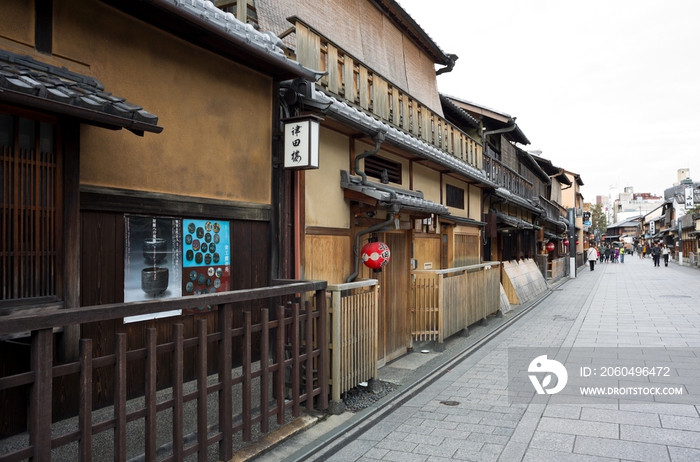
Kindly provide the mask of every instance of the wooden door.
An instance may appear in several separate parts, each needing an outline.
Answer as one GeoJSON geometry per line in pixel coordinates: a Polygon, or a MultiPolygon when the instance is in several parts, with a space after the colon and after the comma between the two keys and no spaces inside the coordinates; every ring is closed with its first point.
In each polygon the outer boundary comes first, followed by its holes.
{"type": "Polygon", "coordinates": [[[380,363],[383,348],[385,361],[390,361],[406,353],[410,343],[410,308],[409,304],[410,278],[410,259],[407,232],[397,232],[393,233],[381,233],[378,238],[389,246],[391,253],[391,258],[389,264],[383,268],[383,272],[373,275],[380,281],[379,316],[379,335],[380,363]]]}

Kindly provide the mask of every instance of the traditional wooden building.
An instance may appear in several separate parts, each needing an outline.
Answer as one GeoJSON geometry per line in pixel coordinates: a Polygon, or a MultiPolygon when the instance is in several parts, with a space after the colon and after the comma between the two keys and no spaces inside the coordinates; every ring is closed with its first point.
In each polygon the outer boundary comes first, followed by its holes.
{"type": "MultiPolygon", "coordinates": [[[[11,0],[3,2],[0,26],[0,314],[68,308],[175,297],[270,285],[272,278],[291,276],[278,273],[279,241],[278,179],[282,176],[272,141],[277,134],[279,82],[297,78],[314,80],[317,74],[285,56],[278,38],[260,32],[204,1],[175,2],[166,0],[128,1],[68,0],[63,2],[11,0]]],[[[113,351],[115,332],[126,332],[131,348],[144,344],[146,328],[157,328],[159,337],[170,338],[170,321],[178,318],[191,336],[199,319],[216,326],[217,315],[207,306],[189,312],[165,311],[167,319],[135,318],[56,328],[57,360],[76,358],[78,338],[92,338],[95,356],[113,351]]],[[[29,339],[18,334],[0,340],[1,376],[24,370],[29,364],[29,339]]],[[[26,396],[1,393],[0,430],[4,435],[26,428],[26,396]]],[[[77,412],[77,386],[59,379],[54,385],[54,419],[77,412]]],[[[110,372],[95,375],[94,386],[98,406],[110,404],[114,391],[110,372]]],[[[127,383],[129,397],[143,392],[144,381],[137,374],[127,383]]],[[[192,377],[194,355],[185,357],[185,376],[192,377]]],[[[246,305],[258,317],[256,304],[246,305]]]]}
{"type": "Polygon", "coordinates": [[[484,259],[480,248],[483,220],[482,188],[496,186],[484,173],[480,138],[447,120],[437,89],[435,66],[439,67],[437,74],[451,70],[457,57],[444,52],[394,0],[364,1],[339,0],[332,8],[319,8],[318,2],[290,0],[256,0],[255,5],[260,27],[282,36],[292,56],[305,66],[327,72],[317,83],[297,80],[283,87],[282,105],[287,116],[313,114],[321,118],[319,169],[302,171],[294,175],[288,189],[291,199],[288,208],[293,219],[296,274],[304,279],[325,279],[332,283],[345,283],[361,277],[379,279],[379,363],[404,355],[412,343],[413,273],[479,263],[484,259]],[[372,238],[388,244],[392,259],[379,273],[373,273],[361,263],[360,249],[372,238]]]}

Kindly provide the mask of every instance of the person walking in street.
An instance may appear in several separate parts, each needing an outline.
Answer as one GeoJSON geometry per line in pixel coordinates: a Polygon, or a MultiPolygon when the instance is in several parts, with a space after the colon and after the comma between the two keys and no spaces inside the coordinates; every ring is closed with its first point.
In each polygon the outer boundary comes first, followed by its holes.
{"type": "Polygon", "coordinates": [[[621,246],[619,250],[619,253],[620,263],[624,263],[624,258],[626,251],[626,250],[624,246],[621,246]]]}
{"type": "Polygon", "coordinates": [[[663,246],[662,253],[664,261],[666,267],[668,267],[669,258],[669,254],[670,252],[668,246],[664,245],[663,246]]]}
{"type": "Polygon", "coordinates": [[[603,244],[602,243],[598,246],[597,251],[598,256],[599,260],[599,264],[600,262],[602,265],[604,258],[604,252],[605,248],[603,244]]]}
{"type": "Polygon", "coordinates": [[[591,245],[588,250],[588,251],[587,255],[590,267],[590,271],[594,271],[594,266],[596,262],[598,259],[598,254],[596,249],[594,245],[591,245]]]}
{"type": "Polygon", "coordinates": [[[657,243],[652,245],[651,251],[652,257],[654,264],[655,267],[660,267],[660,251],[659,244],[657,243]]]}

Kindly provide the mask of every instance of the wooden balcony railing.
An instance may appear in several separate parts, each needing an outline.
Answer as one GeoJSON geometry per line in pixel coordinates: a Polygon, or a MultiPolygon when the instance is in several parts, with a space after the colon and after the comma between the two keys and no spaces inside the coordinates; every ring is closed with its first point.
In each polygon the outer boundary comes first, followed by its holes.
{"type": "Polygon", "coordinates": [[[498,310],[500,306],[500,262],[489,262],[481,264],[441,270],[417,270],[412,272],[414,279],[412,290],[412,336],[414,341],[436,341],[442,345],[445,339],[498,310]]]}
{"type": "Polygon", "coordinates": [[[0,376],[0,394],[18,388],[29,392],[28,423],[26,433],[0,440],[0,461],[41,460],[125,460],[138,457],[148,460],[179,461],[194,457],[203,461],[218,451],[217,460],[232,460],[235,441],[251,441],[254,424],[264,433],[270,430],[270,421],[284,423],[286,412],[297,416],[303,403],[307,409],[326,409],[328,405],[328,385],[327,370],[326,281],[285,283],[277,286],[163,300],[11,314],[2,318],[0,336],[31,331],[31,361],[26,372],[0,376]],[[123,317],[204,306],[218,307],[217,331],[209,332],[206,318],[198,320],[196,336],[184,338],[182,324],[176,321],[172,324],[172,338],[157,344],[156,329],[145,329],[146,347],[129,350],[126,334],[116,333],[114,352],[94,358],[92,339],[80,339],[80,360],[58,365],[53,363],[54,327],[115,320],[121,321],[123,317]],[[52,422],[53,385],[70,376],[78,376],[79,415],[69,422],[52,422]],[[114,399],[111,406],[96,411],[92,377],[114,376],[114,399]],[[243,326],[233,328],[234,303],[256,301],[262,305],[260,322],[253,322],[250,311],[243,311],[243,326]],[[140,398],[127,400],[127,384],[135,375],[145,376],[145,395],[140,398]],[[196,381],[184,383],[183,363],[186,356],[196,357],[196,381]],[[218,351],[217,374],[207,376],[210,347],[218,351]],[[165,379],[156,363],[164,357],[170,358],[165,379]],[[234,369],[220,365],[233,365],[233,354],[242,359],[242,367],[234,369]],[[171,380],[172,389],[157,390],[156,385],[171,380]],[[259,342],[259,359],[252,356],[255,342],[259,342]]]}
{"type": "Polygon", "coordinates": [[[377,370],[378,350],[378,280],[369,279],[345,284],[329,285],[327,289],[330,295],[329,319],[331,346],[330,371],[331,400],[336,403],[340,402],[342,394],[361,383],[378,378],[377,370]]]}
{"type": "Polygon", "coordinates": [[[297,39],[297,60],[305,66],[327,72],[319,81],[322,88],[336,97],[360,108],[383,121],[472,166],[481,169],[481,146],[479,142],[418,101],[383,77],[369,68],[297,19],[295,23],[297,39]]]}
{"type": "Polygon", "coordinates": [[[483,170],[485,171],[487,178],[516,195],[528,199],[533,198],[533,184],[513,170],[501,162],[490,156],[483,154],[483,170]]]}

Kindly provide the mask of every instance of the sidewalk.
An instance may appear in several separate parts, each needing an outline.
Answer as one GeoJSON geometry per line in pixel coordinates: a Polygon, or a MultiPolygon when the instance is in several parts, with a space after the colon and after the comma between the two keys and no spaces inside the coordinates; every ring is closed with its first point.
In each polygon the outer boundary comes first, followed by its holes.
{"type": "MultiPolygon", "coordinates": [[[[353,415],[339,417],[346,419],[324,433],[319,426],[312,442],[288,455],[285,460],[374,461],[378,460],[415,461],[619,461],[700,461],[700,416],[698,409],[697,388],[687,386],[681,400],[655,398],[642,402],[630,399],[577,399],[570,395],[548,395],[545,399],[529,405],[513,403],[508,394],[509,348],[516,348],[549,347],[561,352],[600,352],[627,347],[656,352],[675,347],[689,358],[679,360],[677,356],[665,356],[665,366],[678,375],[689,374],[700,377],[696,351],[700,350],[700,296],[697,286],[700,275],[695,269],[670,263],[668,267],[654,267],[650,259],[628,257],[624,264],[599,264],[593,273],[583,266],[576,278],[568,280],[527,311],[514,312],[517,320],[501,330],[496,329],[495,337],[486,342],[466,357],[457,356],[458,365],[449,362],[404,397],[391,399],[353,415]]],[[[262,456],[259,460],[282,460],[281,452],[262,456]]],[[[640,379],[648,385],[653,379],[645,377],[640,379]]]]}

